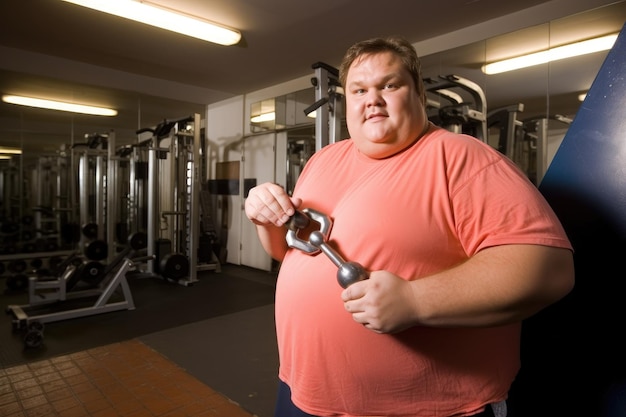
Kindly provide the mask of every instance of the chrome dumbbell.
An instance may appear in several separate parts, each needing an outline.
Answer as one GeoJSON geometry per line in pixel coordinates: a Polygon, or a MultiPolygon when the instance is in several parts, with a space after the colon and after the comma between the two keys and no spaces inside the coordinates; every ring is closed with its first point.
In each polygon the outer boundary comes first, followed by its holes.
{"type": "Polygon", "coordinates": [[[345,288],[354,283],[366,279],[370,276],[363,266],[356,262],[345,261],[325,240],[324,235],[319,231],[313,231],[309,236],[309,243],[318,248],[338,267],[337,276],[338,283],[341,287],[345,288]]]}
{"type": "Polygon", "coordinates": [[[319,232],[324,236],[328,236],[329,233],[332,226],[332,221],[328,216],[312,209],[304,209],[304,210],[296,212],[286,224],[288,229],[286,239],[288,246],[299,250],[310,255],[315,255],[321,250],[309,242],[298,235],[300,231],[307,228],[312,220],[318,224],[319,224],[319,232]]]}

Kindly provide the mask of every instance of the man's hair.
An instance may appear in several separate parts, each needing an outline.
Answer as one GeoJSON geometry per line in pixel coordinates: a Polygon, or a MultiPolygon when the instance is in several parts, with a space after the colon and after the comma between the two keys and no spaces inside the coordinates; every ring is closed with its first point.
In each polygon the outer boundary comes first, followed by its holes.
{"type": "Polygon", "coordinates": [[[347,50],[339,67],[339,80],[342,86],[346,88],[347,75],[350,67],[355,60],[361,56],[367,54],[377,54],[387,52],[393,53],[400,58],[404,66],[408,71],[413,79],[416,90],[425,104],[426,100],[425,89],[421,74],[421,64],[416,52],[412,44],[402,37],[391,36],[385,37],[374,38],[358,42],[353,45],[347,50]]]}

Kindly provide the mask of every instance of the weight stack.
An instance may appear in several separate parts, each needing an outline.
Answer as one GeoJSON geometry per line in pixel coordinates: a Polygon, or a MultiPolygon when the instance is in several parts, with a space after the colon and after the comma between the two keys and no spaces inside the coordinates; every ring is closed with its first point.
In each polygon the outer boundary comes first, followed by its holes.
{"type": "Polygon", "coordinates": [[[201,235],[199,239],[198,256],[198,260],[201,262],[207,263],[211,262],[212,258],[211,254],[213,250],[213,240],[211,236],[207,235],[201,235]]]}
{"type": "Polygon", "coordinates": [[[154,273],[160,274],[160,268],[161,260],[166,256],[171,253],[172,249],[172,244],[171,240],[167,239],[162,239],[160,238],[155,241],[155,246],[154,251],[155,255],[154,268],[154,273]]]}

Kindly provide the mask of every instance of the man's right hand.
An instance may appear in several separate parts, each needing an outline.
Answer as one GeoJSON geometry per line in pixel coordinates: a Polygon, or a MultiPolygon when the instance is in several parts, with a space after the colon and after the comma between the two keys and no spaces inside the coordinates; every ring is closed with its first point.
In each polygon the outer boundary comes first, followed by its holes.
{"type": "Polygon", "coordinates": [[[291,216],[294,215],[296,209],[301,203],[301,199],[292,199],[281,186],[271,182],[267,182],[259,185],[251,189],[245,201],[245,211],[247,218],[255,224],[260,225],[270,225],[281,226],[288,222],[291,216]]]}

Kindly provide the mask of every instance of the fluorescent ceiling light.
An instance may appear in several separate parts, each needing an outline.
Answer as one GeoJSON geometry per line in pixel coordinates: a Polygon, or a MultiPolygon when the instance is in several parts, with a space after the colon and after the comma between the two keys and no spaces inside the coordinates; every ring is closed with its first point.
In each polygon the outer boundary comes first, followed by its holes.
{"type": "Polygon", "coordinates": [[[582,102],[585,100],[587,93],[582,93],[578,95],[578,100],[582,102]]]}
{"type": "Polygon", "coordinates": [[[275,112],[266,112],[268,113],[263,113],[259,115],[251,117],[250,121],[253,123],[259,123],[271,121],[275,120],[275,112]]]}
{"type": "Polygon", "coordinates": [[[491,63],[482,66],[482,71],[486,74],[495,74],[519,69],[563,59],[587,54],[611,49],[617,38],[617,34],[614,34],[601,37],[573,43],[530,54],[491,63]]]}
{"type": "Polygon", "coordinates": [[[104,116],[115,116],[119,113],[114,109],[77,104],[57,101],[30,97],[11,95],[3,95],[1,100],[7,103],[27,106],[48,109],[65,111],[86,114],[104,116]]]}
{"type": "Polygon", "coordinates": [[[64,1],[146,24],[179,33],[202,40],[227,46],[237,44],[241,38],[241,33],[236,30],[193,16],[144,1],[126,0],[62,0],[64,1]]]}
{"type": "Polygon", "coordinates": [[[22,154],[22,150],[21,149],[13,148],[6,148],[0,147],[0,154],[22,154]]]}

